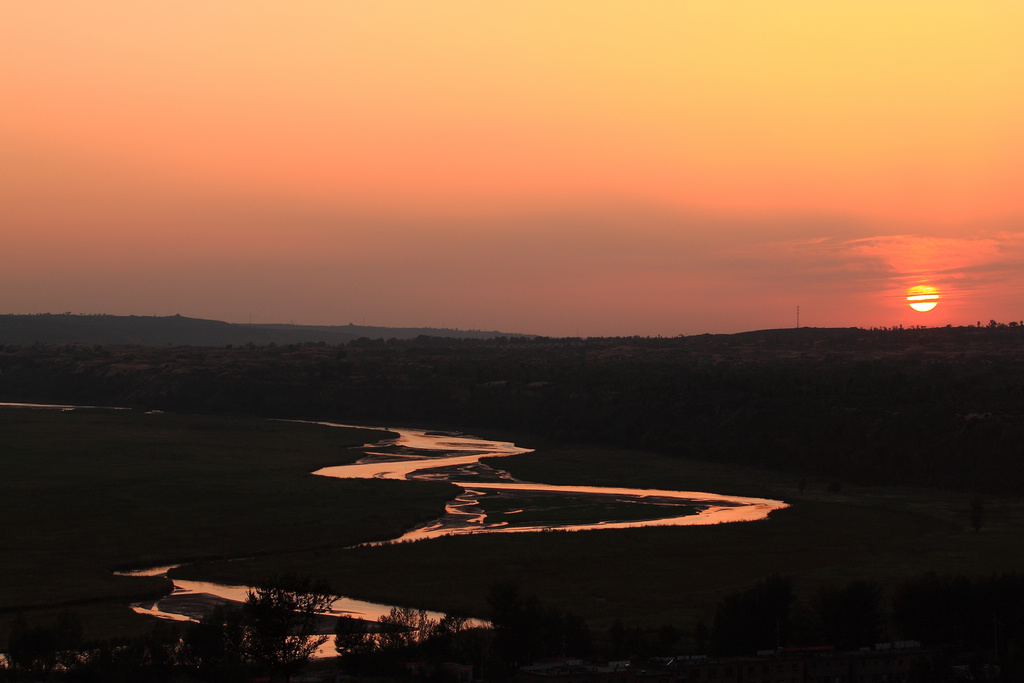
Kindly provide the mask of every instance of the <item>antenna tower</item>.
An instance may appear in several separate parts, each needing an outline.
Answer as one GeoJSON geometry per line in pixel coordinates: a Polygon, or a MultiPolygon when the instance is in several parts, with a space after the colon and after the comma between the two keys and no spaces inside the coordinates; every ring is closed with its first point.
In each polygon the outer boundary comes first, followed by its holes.
{"type": "Polygon", "coordinates": [[[801,306],[797,305],[796,310],[796,328],[799,329],[800,327],[800,307],[801,306]]]}

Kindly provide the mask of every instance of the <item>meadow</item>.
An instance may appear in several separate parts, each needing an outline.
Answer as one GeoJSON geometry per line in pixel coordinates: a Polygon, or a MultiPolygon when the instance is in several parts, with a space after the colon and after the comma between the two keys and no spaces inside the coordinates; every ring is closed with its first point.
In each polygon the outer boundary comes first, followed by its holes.
{"type": "MultiPolygon", "coordinates": [[[[564,494],[544,495],[484,496],[480,501],[479,507],[485,512],[489,523],[502,523],[511,527],[542,527],[546,525],[578,525],[597,524],[607,521],[637,522],[672,517],[678,517],[696,514],[699,510],[694,506],[679,504],[662,504],[647,502],[621,501],[603,502],[600,497],[564,494]]],[[[501,460],[492,464],[500,469],[501,460]]]]}
{"type": "Polygon", "coordinates": [[[396,537],[403,529],[440,515],[455,488],[443,483],[326,479],[309,474],[321,466],[351,462],[360,454],[354,446],[380,437],[373,433],[262,419],[91,411],[58,412],[7,408],[0,413],[5,442],[0,498],[4,522],[0,544],[0,629],[18,612],[42,620],[69,605],[81,614],[88,636],[108,637],[144,631],[152,622],[128,611],[127,602],[167,589],[158,579],[114,576],[114,569],[184,562],[172,575],[254,585],[277,573],[293,572],[329,581],[337,592],[353,597],[470,616],[487,616],[487,591],[498,582],[512,583],[546,603],[582,616],[599,633],[618,620],[632,627],[675,626],[687,635],[710,620],[723,598],[774,574],[788,577],[803,598],[823,587],[868,578],[889,590],[900,581],[930,571],[982,576],[1019,569],[1024,561],[1024,506],[1018,498],[990,496],[984,499],[984,522],[977,533],[970,523],[971,497],[962,493],[914,488],[837,486],[829,480],[619,449],[526,442],[536,451],[492,462],[519,478],[544,483],[669,488],[777,498],[792,504],[764,521],[715,526],[457,536],[413,543],[351,548],[358,542],[396,537]]]}
{"type": "Polygon", "coordinates": [[[259,419],[84,410],[68,412],[19,408],[0,409],[0,454],[0,586],[0,643],[11,616],[21,612],[42,618],[68,605],[81,613],[87,630],[103,638],[150,627],[151,619],[136,616],[127,608],[128,602],[167,591],[166,582],[155,578],[115,576],[114,571],[201,559],[284,554],[339,547],[396,535],[407,527],[439,516],[456,489],[446,484],[378,481],[348,482],[313,476],[309,473],[326,465],[344,464],[360,457],[352,447],[380,438],[381,433],[259,419]]]}
{"type": "Polygon", "coordinates": [[[547,603],[583,616],[597,632],[608,628],[617,620],[634,627],[676,626],[686,633],[709,623],[724,597],[777,573],[792,580],[801,598],[809,599],[820,589],[862,579],[879,583],[888,594],[902,581],[929,572],[983,576],[1020,569],[1024,560],[1024,506],[1018,498],[990,496],[984,499],[985,522],[977,533],[970,523],[971,495],[931,489],[843,486],[837,492],[834,482],[733,465],[722,465],[634,451],[535,443],[536,451],[489,462],[521,479],[556,484],[674,488],[783,499],[792,505],[761,522],[705,526],[449,537],[423,542],[263,558],[231,563],[201,563],[176,570],[183,576],[245,583],[281,571],[319,571],[347,594],[374,600],[472,616],[486,615],[488,589],[497,583],[512,583],[547,603]]]}

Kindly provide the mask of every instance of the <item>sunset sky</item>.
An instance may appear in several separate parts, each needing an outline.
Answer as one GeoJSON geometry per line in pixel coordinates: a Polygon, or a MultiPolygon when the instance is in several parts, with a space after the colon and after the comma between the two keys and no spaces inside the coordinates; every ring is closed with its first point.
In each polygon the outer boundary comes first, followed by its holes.
{"type": "Polygon", "coordinates": [[[807,326],[959,325],[1024,319],[1024,2],[931,0],[604,2],[597,0],[282,2],[7,2],[0,11],[0,313],[60,312],[190,316],[240,322],[452,327],[557,335],[674,335],[786,327],[807,326]],[[936,286],[941,303],[928,313],[913,312],[904,301],[909,287],[936,286]]]}

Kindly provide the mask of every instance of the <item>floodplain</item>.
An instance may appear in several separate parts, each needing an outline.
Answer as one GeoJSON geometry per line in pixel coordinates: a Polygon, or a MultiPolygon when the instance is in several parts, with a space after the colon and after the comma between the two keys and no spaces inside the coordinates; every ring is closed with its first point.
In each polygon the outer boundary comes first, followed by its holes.
{"type": "MultiPolygon", "coordinates": [[[[672,488],[774,498],[791,504],[762,521],[708,526],[461,536],[382,546],[351,546],[401,535],[404,530],[441,515],[455,488],[442,482],[331,479],[310,474],[321,467],[353,463],[362,453],[356,447],[380,437],[374,432],[243,417],[177,415],[136,411],[49,411],[13,408],[0,410],[4,442],[0,485],[3,561],[0,571],[0,640],[15,613],[42,620],[69,606],[78,612],[89,637],[110,637],[145,631],[151,622],[129,611],[128,603],[167,591],[166,580],[113,575],[116,569],[185,562],[171,576],[253,585],[273,575],[294,572],[329,581],[336,592],[363,599],[468,616],[486,616],[488,588],[498,582],[512,582],[548,603],[581,615],[596,630],[606,629],[617,619],[631,626],[675,625],[685,634],[709,620],[723,597],[773,574],[788,576],[801,594],[856,579],[869,579],[890,588],[903,579],[929,571],[983,575],[1017,569],[1023,560],[1024,505],[1017,498],[987,496],[985,522],[977,532],[970,523],[971,498],[963,493],[926,489],[843,485],[738,465],[725,465],[630,450],[511,440],[535,450],[501,459],[501,467],[519,479],[555,484],[672,488]]],[[[588,518],[608,512],[577,498],[560,509],[538,498],[516,508],[535,519],[588,518]]],[[[494,498],[489,513],[515,512],[494,498]]],[[[620,506],[612,514],[632,514],[620,506]]]]}

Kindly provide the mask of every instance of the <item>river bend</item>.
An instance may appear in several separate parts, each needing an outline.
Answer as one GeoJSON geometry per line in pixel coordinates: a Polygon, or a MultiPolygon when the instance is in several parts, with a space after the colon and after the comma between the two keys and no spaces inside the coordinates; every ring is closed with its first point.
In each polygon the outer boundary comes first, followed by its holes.
{"type": "MultiPolygon", "coordinates": [[[[365,457],[354,464],[322,468],[314,474],[329,477],[448,481],[464,490],[455,500],[449,503],[444,517],[409,531],[392,541],[413,541],[453,534],[531,532],[557,530],[573,531],[658,526],[704,525],[765,519],[771,511],[786,507],[783,501],[689,491],[583,486],[548,485],[515,480],[507,472],[490,467],[480,462],[482,458],[506,457],[531,451],[507,442],[485,440],[456,433],[398,428],[388,430],[399,434],[398,438],[367,445],[365,457]],[[525,506],[535,502],[539,496],[550,497],[555,508],[559,497],[586,498],[596,505],[621,510],[644,504],[651,506],[653,512],[640,519],[596,519],[584,522],[509,523],[507,513],[501,521],[491,520],[482,502],[487,498],[504,497],[503,509],[515,508],[508,503],[517,498],[524,499],[524,508],[512,512],[525,512],[525,506]]],[[[333,426],[347,426],[331,423],[318,423],[333,426]]]]}

